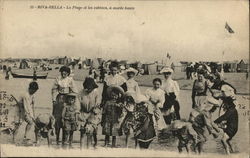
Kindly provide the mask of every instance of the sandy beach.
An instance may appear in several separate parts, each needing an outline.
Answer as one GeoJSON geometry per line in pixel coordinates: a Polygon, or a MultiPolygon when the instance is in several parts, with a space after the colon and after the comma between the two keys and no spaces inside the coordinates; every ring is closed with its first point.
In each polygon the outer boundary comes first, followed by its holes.
{"type": "MultiPolygon", "coordinates": [[[[239,118],[239,128],[238,132],[232,141],[235,149],[237,153],[249,153],[248,145],[249,143],[249,115],[245,115],[248,110],[249,112],[249,95],[237,95],[237,99],[239,104],[246,105],[246,109],[238,108],[239,118]]],[[[51,88],[54,80],[52,79],[38,80],[39,88],[38,92],[36,93],[35,112],[36,115],[42,113],[51,113],[51,109],[52,105],[51,100],[51,88]]],[[[5,80],[3,75],[1,74],[0,82],[1,84],[1,91],[6,91],[14,96],[18,99],[21,94],[27,89],[27,85],[32,80],[24,79],[15,79],[5,80]]],[[[187,119],[191,110],[191,90],[188,88],[182,88],[180,95],[180,105],[181,107],[180,111],[181,117],[187,119]]],[[[150,150],[155,150],[173,152],[177,152],[177,139],[171,138],[173,139],[164,139],[159,141],[155,140],[151,143],[150,150]]],[[[204,146],[204,152],[208,154],[217,154],[221,155],[225,154],[221,144],[217,139],[213,140],[212,136],[209,136],[207,141],[204,146]]],[[[10,135],[1,135],[1,144],[6,144],[1,146],[1,149],[5,155],[11,154],[7,147],[16,148],[12,144],[10,135]]],[[[104,137],[101,133],[101,127],[100,125],[98,135],[98,141],[97,150],[105,150],[102,146],[104,143],[104,137]]],[[[74,134],[73,148],[77,151],[80,147],[79,142],[80,135],[79,137],[80,132],[76,131],[74,134]]],[[[23,136],[24,128],[27,123],[23,123],[18,133],[17,138],[17,145],[21,143],[23,136]]],[[[125,147],[125,136],[118,137],[118,144],[122,150],[123,147],[125,147]]],[[[60,146],[57,146],[55,142],[55,138],[52,138],[52,148],[60,154],[59,150],[60,146]]],[[[76,83],[78,90],[82,90],[82,81],[77,80],[76,83]]],[[[134,145],[134,141],[131,139],[128,146],[132,149],[134,145]]],[[[46,147],[46,142],[47,142],[44,138],[41,142],[41,146],[46,147]]],[[[179,85],[184,85],[187,80],[179,80],[179,85]]],[[[149,87],[147,86],[141,86],[142,93],[149,87]]],[[[219,115],[217,110],[214,115],[214,119],[219,115]]],[[[102,84],[99,84],[99,88],[100,94],[102,89],[102,84]]],[[[40,147],[34,147],[32,148],[26,148],[29,149],[36,150],[40,147]]],[[[32,132],[29,134],[33,135],[34,140],[34,133],[32,132]]],[[[16,147],[19,151],[20,146],[16,147]]],[[[152,79],[155,76],[151,76],[152,79]]]]}

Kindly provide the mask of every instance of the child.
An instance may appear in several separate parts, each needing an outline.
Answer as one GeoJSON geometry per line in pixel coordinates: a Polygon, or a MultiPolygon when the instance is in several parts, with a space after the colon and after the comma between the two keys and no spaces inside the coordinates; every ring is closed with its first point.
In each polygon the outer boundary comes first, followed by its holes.
{"type": "Polygon", "coordinates": [[[80,112],[79,119],[78,117],[80,128],[81,133],[80,140],[80,146],[82,149],[83,143],[83,138],[85,133],[87,136],[87,149],[93,135],[94,141],[94,148],[97,144],[97,129],[98,125],[101,121],[101,112],[99,108],[100,102],[101,102],[101,98],[99,97],[98,86],[95,82],[93,78],[87,77],[84,82],[83,85],[84,89],[80,92],[79,97],[81,107],[80,112]]]}
{"type": "Polygon", "coordinates": [[[74,131],[78,130],[77,129],[77,114],[79,114],[79,113],[75,104],[77,94],[75,93],[70,93],[66,95],[66,102],[63,108],[62,114],[63,132],[63,138],[62,145],[65,146],[67,141],[69,142],[69,146],[72,147],[73,135],[74,131]]]}
{"type": "Polygon", "coordinates": [[[130,68],[126,70],[128,78],[128,80],[126,82],[126,88],[127,90],[125,91],[132,92],[133,92],[137,94],[140,94],[140,89],[138,83],[134,80],[134,76],[139,72],[137,70],[133,68],[130,68]]]}
{"type": "Polygon", "coordinates": [[[123,131],[126,136],[126,141],[125,139],[126,147],[128,147],[128,143],[129,137],[132,132],[131,131],[133,130],[134,124],[134,116],[135,100],[135,93],[130,92],[126,92],[124,98],[124,102],[123,111],[126,111],[123,113],[127,114],[125,116],[124,122],[123,120],[122,127],[123,131]]]}
{"type": "Polygon", "coordinates": [[[41,114],[36,117],[35,122],[35,132],[36,144],[39,145],[39,142],[42,135],[43,138],[47,138],[48,146],[52,145],[51,144],[51,137],[49,137],[54,135],[54,129],[55,121],[54,117],[50,114],[44,113],[46,114],[41,114]]]}
{"type": "Polygon", "coordinates": [[[211,120],[212,116],[212,113],[219,107],[219,103],[216,99],[212,98],[207,98],[206,102],[203,105],[197,106],[201,108],[196,108],[192,110],[190,114],[189,121],[191,122],[194,129],[197,133],[198,134],[197,145],[196,144],[198,152],[199,153],[201,153],[203,148],[203,144],[207,141],[207,137],[205,135],[205,129],[207,129],[209,133],[209,134],[213,134],[214,137],[217,137],[217,132],[219,131],[212,122],[211,120]]]}
{"type": "Polygon", "coordinates": [[[140,148],[143,149],[148,149],[149,147],[149,146],[155,137],[156,136],[153,119],[153,113],[150,113],[148,110],[149,102],[148,98],[143,95],[138,95],[136,101],[135,113],[134,115],[135,119],[135,123],[134,127],[135,135],[136,142],[135,147],[137,147],[137,143],[138,143],[140,148]]]}
{"type": "Polygon", "coordinates": [[[196,132],[193,128],[191,123],[183,120],[177,120],[173,121],[169,128],[171,130],[175,132],[175,137],[176,135],[179,141],[178,144],[178,150],[181,154],[183,148],[185,147],[186,151],[189,153],[193,146],[193,151],[195,151],[195,145],[197,141],[197,136],[198,136],[196,132]]]}
{"type": "Polygon", "coordinates": [[[162,114],[160,110],[160,107],[162,110],[165,99],[165,92],[161,89],[160,89],[162,82],[160,78],[155,78],[153,81],[153,88],[147,89],[146,92],[146,96],[149,100],[151,104],[149,105],[152,105],[148,108],[153,111],[154,115],[154,124],[156,125],[156,129],[160,130],[167,127],[166,126],[166,125],[163,118],[162,114]]]}
{"type": "Polygon", "coordinates": [[[103,146],[107,146],[109,143],[109,137],[112,136],[112,147],[116,147],[116,136],[120,136],[122,135],[121,124],[123,119],[125,115],[123,114],[122,113],[122,104],[120,103],[119,102],[120,97],[124,94],[124,92],[122,88],[118,86],[111,86],[107,88],[107,92],[109,99],[110,100],[107,100],[103,108],[103,112],[102,123],[103,130],[102,132],[104,136],[105,134],[105,145],[103,146]]]}

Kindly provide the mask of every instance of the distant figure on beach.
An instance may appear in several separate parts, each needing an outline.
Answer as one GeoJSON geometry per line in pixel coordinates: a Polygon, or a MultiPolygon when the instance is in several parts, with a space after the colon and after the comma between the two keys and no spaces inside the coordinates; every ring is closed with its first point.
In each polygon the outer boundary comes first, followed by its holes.
{"type": "Polygon", "coordinates": [[[56,140],[58,145],[59,143],[60,130],[62,127],[62,113],[64,102],[65,104],[66,95],[72,92],[78,93],[74,82],[72,77],[69,77],[70,73],[71,72],[69,67],[65,66],[62,66],[59,71],[62,74],[56,78],[53,85],[52,90],[52,100],[53,106],[52,113],[55,118],[55,122],[56,140]]]}

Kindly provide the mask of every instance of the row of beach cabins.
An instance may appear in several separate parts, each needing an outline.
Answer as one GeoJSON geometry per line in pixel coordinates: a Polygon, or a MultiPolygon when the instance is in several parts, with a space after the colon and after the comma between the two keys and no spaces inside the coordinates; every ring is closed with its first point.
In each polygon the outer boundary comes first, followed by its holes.
{"type": "MultiPolygon", "coordinates": [[[[94,59],[86,58],[74,58],[65,56],[63,57],[46,58],[40,59],[26,59],[14,58],[0,59],[0,66],[7,64],[8,66],[15,67],[20,69],[24,69],[29,68],[36,66],[40,66],[44,68],[47,70],[51,69],[49,65],[66,65],[70,66],[74,69],[86,69],[91,68],[98,69],[102,64],[102,66],[107,68],[111,61],[112,60],[105,60],[101,58],[92,58],[94,59]]],[[[119,60],[119,65],[124,69],[128,69],[126,68],[132,67],[139,70],[143,70],[143,74],[151,75],[152,74],[158,74],[161,69],[166,65],[171,67],[177,72],[185,72],[186,68],[191,65],[195,63],[194,62],[182,61],[177,62],[167,61],[144,62],[137,61],[119,60]]],[[[242,60],[229,61],[225,61],[224,60],[223,65],[224,72],[249,72],[249,60],[247,60],[242,59],[242,60]]],[[[209,62],[204,61],[198,63],[204,63],[208,65],[214,66],[215,65],[218,69],[220,71],[222,67],[222,64],[219,62],[209,62]]]]}

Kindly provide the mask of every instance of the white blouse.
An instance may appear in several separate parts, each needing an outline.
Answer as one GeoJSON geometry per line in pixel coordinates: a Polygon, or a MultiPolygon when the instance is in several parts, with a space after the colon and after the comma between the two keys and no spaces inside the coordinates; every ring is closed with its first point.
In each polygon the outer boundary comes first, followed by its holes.
{"type": "Polygon", "coordinates": [[[133,79],[129,79],[126,81],[127,91],[130,92],[135,92],[136,94],[140,94],[141,93],[140,90],[138,83],[133,79]]]}
{"type": "Polygon", "coordinates": [[[105,76],[104,82],[105,81],[107,85],[108,86],[120,86],[127,81],[126,80],[123,76],[122,76],[118,74],[114,75],[116,76],[111,75],[105,76]]]}
{"type": "Polygon", "coordinates": [[[151,99],[155,101],[159,101],[157,105],[158,108],[163,108],[163,105],[165,101],[165,92],[161,89],[160,88],[155,90],[154,88],[149,88],[151,89],[147,89],[145,93],[145,94],[148,99],[151,99]]]}
{"type": "Polygon", "coordinates": [[[75,84],[72,77],[69,77],[63,78],[60,76],[56,78],[53,85],[52,90],[52,97],[53,101],[56,101],[56,98],[58,94],[65,94],[70,93],[70,90],[76,93],[78,92],[76,88],[75,84]]]}
{"type": "Polygon", "coordinates": [[[163,81],[161,89],[166,93],[168,94],[170,93],[174,93],[176,96],[177,101],[179,99],[179,95],[180,89],[177,81],[175,81],[170,78],[168,79],[163,81]]]}

